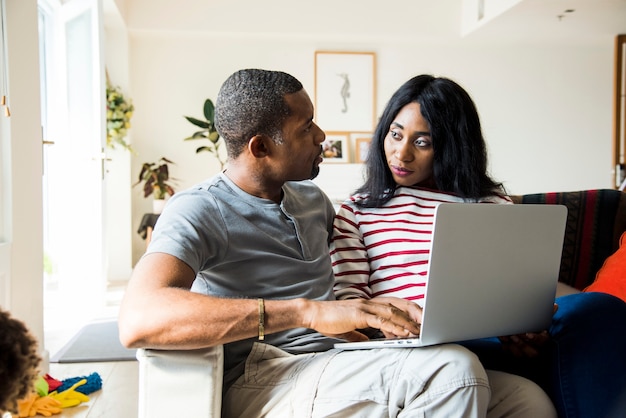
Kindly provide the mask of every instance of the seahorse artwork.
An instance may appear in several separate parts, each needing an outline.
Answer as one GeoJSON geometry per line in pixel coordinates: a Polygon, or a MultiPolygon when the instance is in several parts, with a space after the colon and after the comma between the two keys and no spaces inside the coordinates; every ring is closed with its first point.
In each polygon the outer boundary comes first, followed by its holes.
{"type": "Polygon", "coordinates": [[[346,73],[341,73],[337,75],[343,79],[343,84],[341,88],[340,93],[343,103],[342,113],[346,113],[348,110],[348,104],[347,100],[350,96],[350,84],[349,75],[346,73]]]}

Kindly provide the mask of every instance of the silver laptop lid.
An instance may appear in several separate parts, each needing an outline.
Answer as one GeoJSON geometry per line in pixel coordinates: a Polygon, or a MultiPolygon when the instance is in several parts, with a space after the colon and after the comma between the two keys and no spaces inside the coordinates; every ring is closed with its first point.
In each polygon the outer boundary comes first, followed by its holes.
{"type": "Polygon", "coordinates": [[[514,205],[490,204],[446,204],[439,205],[436,211],[421,335],[422,344],[427,344],[515,334],[546,329],[550,324],[559,272],[567,211],[566,207],[559,205],[526,204],[514,205]]]}

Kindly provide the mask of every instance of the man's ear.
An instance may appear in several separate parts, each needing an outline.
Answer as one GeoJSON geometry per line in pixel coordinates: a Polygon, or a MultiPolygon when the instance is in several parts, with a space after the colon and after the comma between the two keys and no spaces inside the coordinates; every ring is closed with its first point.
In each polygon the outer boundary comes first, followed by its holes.
{"type": "Polygon", "coordinates": [[[265,157],[270,154],[270,149],[271,145],[267,142],[272,140],[268,136],[262,135],[256,135],[250,139],[248,143],[248,148],[251,154],[256,158],[261,158],[265,157]]]}

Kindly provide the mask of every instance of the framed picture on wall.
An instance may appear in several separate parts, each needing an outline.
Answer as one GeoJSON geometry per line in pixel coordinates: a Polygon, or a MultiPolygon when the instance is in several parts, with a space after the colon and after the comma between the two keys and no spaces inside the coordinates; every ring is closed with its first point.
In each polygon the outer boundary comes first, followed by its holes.
{"type": "Polygon", "coordinates": [[[329,162],[332,163],[349,163],[349,138],[347,134],[343,133],[326,133],[326,138],[322,145],[322,155],[325,163],[329,162]]]}
{"type": "Polygon", "coordinates": [[[370,132],[374,131],[376,102],[376,71],[375,52],[349,52],[315,51],[315,104],[316,122],[324,131],[343,132],[370,132]]]}
{"type": "Polygon", "coordinates": [[[354,141],[354,148],[355,146],[354,157],[355,155],[354,162],[357,163],[363,163],[366,161],[368,154],[370,145],[372,140],[372,136],[366,136],[359,134],[353,135],[354,141]]]}

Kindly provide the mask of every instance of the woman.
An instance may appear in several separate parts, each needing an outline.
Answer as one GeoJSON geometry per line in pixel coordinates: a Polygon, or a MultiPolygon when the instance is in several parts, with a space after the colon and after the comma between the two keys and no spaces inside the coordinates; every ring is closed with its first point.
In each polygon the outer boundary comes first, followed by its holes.
{"type": "MultiPolygon", "coordinates": [[[[341,207],[336,216],[331,254],[336,279],[335,292],[338,298],[383,298],[388,296],[401,297],[421,304],[427,278],[428,258],[435,208],[442,202],[511,203],[502,184],[491,178],[487,171],[487,152],[476,107],[467,92],[452,80],[422,74],[409,80],[396,91],[388,103],[376,128],[366,163],[365,182],[341,207]]],[[[609,416],[623,406],[619,405],[620,394],[626,393],[625,373],[626,332],[612,331],[597,324],[610,324],[602,318],[626,314],[626,305],[615,297],[598,293],[583,293],[557,299],[557,309],[551,328],[545,332],[475,341],[465,344],[478,354],[485,367],[521,374],[539,383],[550,396],[561,417],[609,416]],[[602,390],[589,389],[589,380],[602,382],[602,390]],[[595,342],[587,342],[590,335],[595,342]]]]}

